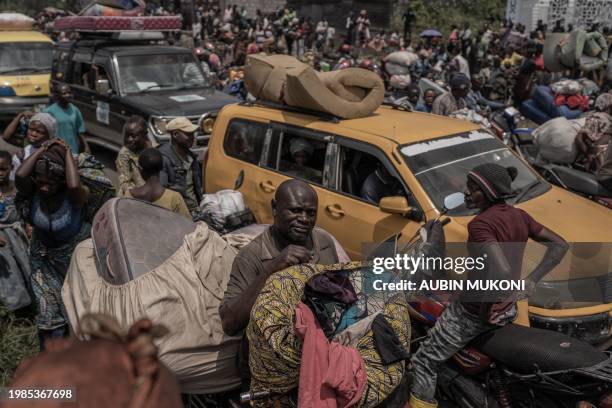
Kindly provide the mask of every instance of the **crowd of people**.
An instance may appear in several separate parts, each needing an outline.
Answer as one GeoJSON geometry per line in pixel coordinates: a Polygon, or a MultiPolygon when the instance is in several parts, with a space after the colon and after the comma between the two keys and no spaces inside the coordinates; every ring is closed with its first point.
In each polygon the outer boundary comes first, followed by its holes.
{"type": "MultiPolygon", "coordinates": [[[[171,42],[194,50],[205,71],[216,74],[219,88],[225,87],[231,71],[240,71],[248,54],[262,52],[291,54],[321,69],[358,66],[378,72],[386,83],[389,102],[405,101],[404,106],[411,110],[449,116],[468,109],[487,118],[493,111],[523,104],[538,86],[547,86],[563,79],[580,80],[596,91],[580,92],[587,99],[582,114],[587,118],[575,140],[581,156],[576,161],[589,161],[588,169],[606,186],[612,189],[612,107],[611,82],[602,69],[584,72],[579,69],[553,74],[544,67],[543,51],[548,29],[541,21],[533,32],[527,33],[522,25],[486,23],[479,27],[452,27],[446,39],[435,33],[417,37],[412,31],[415,16],[408,10],[404,15],[404,34],[373,29],[366,9],[348,16],[341,36],[324,18],[316,23],[288,8],[249,16],[245,9],[230,5],[226,9],[199,6],[191,31],[180,32],[171,42]],[[389,55],[399,52],[411,55],[404,71],[393,73],[388,70],[389,55]],[[420,81],[424,79],[435,85],[424,90],[420,81]]],[[[107,181],[85,140],[86,127],[79,109],[73,103],[69,85],[56,90],[55,101],[41,113],[21,112],[7,125],[1,138],[21,149],[15,156],[0,150],[0,266],[6,266],[13,278],[10,287],[0,287],[0,301],[12,311],[34,304],[42,350],[51,338],[68,336],[69,324],[62,304],[61,289],[75,246],[90,235],[92,218],[106,194],[87,184],[86,177],[107,181]]],[[[257,296],[271,274],[301,263],[335,264],[341,259],[329,234],[315,228],[318,200],[316,192],[304,181],[291,180],[279,185],[273,202],[274,224],[237,254],[220,310],[223,329],[229,335],[244,335],[257,296]]],[[[191,152],[197,127],[188,118],[175,118],[166,125],[171,141],[154,147],[147,136],[147,119],[133,115],[124,126],[124,145],[117,157],[118,184],[107,189],[120,196],[137,198],[163,207],[190,219],[198,219],[204,192],[199,159],[191,152]]],[[[504,203],[512,193],[513,170],[492,163],[472,169],[467,180],[466,204],[480,212],[469,225],[470,242],[526,242],[528,238],[551,244],[543,262],[537,266],[530,278],[533,286],[562,259],[568,247],[563,239],[524,212],[504,203]]],[[[436,367],[478,334],[512,320],[516,312],[513,304],[503,310],[474,310],[474,304],[454,303],[437,323],[429,339],[412,359],[415,370],[412,405],[434,404],[436,367]]],[[[489,255],[513,275],[519,267],[502,251],[492,251],[489,255]]],[[[376,202],[381,194],[368,188],[362,196],[376,202]]],[[[147,12],[153,15],[166,15],[169,11],[153,6],[147,12]]],[[[429,225],[434,237],[444,236],[439,225],[429,225]]],[[[248,369],[248,346],[240,362],[248,369]]],[[[57,41],[67,40],[65,34],[59,34],[57,41]]],[[[297,147],[291,154],[308,151],[297,147]]],[[[554,31],[564,30],[557,24],[554,31]]]]}

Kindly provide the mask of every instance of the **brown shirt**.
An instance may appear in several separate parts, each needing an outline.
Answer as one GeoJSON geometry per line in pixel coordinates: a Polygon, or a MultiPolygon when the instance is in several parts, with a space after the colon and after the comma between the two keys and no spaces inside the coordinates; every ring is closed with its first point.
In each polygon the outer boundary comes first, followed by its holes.
{"type": "MultiPolygon", "coordinates": [[[[240,250],[233,262],[230,278],[221,304],[220,309],[224,308],[228,301],[242,294],[254,281],[260,274],[265,273],[265,268],[272,260],[278,256],[283,249],[273,235],[269,226],[264,232],[240,250]]],[[[313,257],[312,263],[319,264],[333,264],[338,262],[338,257],[333,240],[329,234],[323,230],[315,228],[312,232],[310,241],[312,245],[313,257]]]]}

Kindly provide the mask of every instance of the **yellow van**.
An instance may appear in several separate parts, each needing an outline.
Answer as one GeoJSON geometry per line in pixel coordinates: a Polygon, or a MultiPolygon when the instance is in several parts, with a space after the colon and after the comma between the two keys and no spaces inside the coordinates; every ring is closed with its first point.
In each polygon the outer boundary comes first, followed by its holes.
{"type": "Polygon", "coordinates": [[[37,31],[0,31],[0,120],[10,119],[19,112],[27,109],[36,110],[48,104],[49,86],[53,49],[53,41],[47,36],[37,31]]]}
{"type": "MultiPolygon", "coordinates": [[[[465,190],[466,174],[473,166],[486,162],[494,162],[519,169],[513,188],[520,192],[511,204],[523,209],[540,222],[564,237],[573,247],[560,266],[544,278],[529,301],[528,315],[522,318],[532,326],[562,332],[605,347],[612,336],[612,213],[609,209],[548,183],[498,139],[469,122],[424,113],[406,112],[383,106],[370,116],[348,120],[335,120],[275,107],[242,104],[226,106],[218,115],[203,166],[206,192],[211,193],[224,189],[239,188],[259,223],[272,223],[271,201],[279,184],[294,176],[309,182],[318,193],[319,205],[317,224],[334,235],[354,260],[361,259],[363,243],[381,243],[401,233],[400,242],[413,236],[424,220],[439,217],[447,196],[465,190]],[[398,182],[393,196],[383,198],[377,203],[364,198],[362,187],[367,176],[383,169],[398,182]],[[292,144],[307,145],[312,154],[304,166],[297,168],[291,157],[292,144]],[[576,299],[587,292],[588,299],[576,299]]],[[[466,242],[467,224],[475,214],[463,206],[447,214],[453,220],[445,229],[447,242],[466,242]]],[[[542,252],[526,254],[525,261],[529,272],[541,258],[542,252]]]]}

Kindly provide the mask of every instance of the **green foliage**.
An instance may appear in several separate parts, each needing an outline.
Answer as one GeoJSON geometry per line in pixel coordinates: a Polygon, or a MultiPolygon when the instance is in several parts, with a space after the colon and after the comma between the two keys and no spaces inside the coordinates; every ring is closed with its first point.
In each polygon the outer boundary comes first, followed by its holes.
{"type": "MultiPolygon", "coordinates": [[[[506,0],[410,0],[410,6],[416,17],[413,30],[413,35],[423,30],[431,28],[439,30],[445,35],[449,35],[452,24],[461,28],[467,22],[469,22],[473,30],[477,30],[486,22],[493,20],[499,22],[503,20],[505,16],[506,0]]],[[[400,30],[403,25],[401,16],[406,6],[397,4],[392,20],[392,24],[394,28],[400,30]]]]}
{"type": "Polygon", "coordinates": [[[0,0],[0,12],[10,11],[15,12],[19,12],[31,16],[35,15],[46,7],[55,7],[61,9],[73,9],[75,4],[77,4],[79,0],[0,0]]]}
{"type": "Polygon", "coordinates": [[[26,318],[17,317],[0,305],[0,387],[6,387],[11,381],[14,371],[22,360],[27,357],[36,354],[39,348],[36,325],[31,318],[26,318]]]}

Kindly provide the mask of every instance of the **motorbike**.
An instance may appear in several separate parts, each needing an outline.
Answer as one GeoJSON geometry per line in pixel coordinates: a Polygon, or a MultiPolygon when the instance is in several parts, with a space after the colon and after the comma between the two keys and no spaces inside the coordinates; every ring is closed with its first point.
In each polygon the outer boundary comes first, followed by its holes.
{"type": "MultiPolygon", "coordinates": [[[[449,402],[444,405],[462,408],[494,408],[529,407],[548,408],[593,407],[612,408],[612,356],[582,341],[554,331],[509,324],[479,336],[447,362],[441,365],[438,374],[438,400],[449,402]]],[[[449,304],[449,294],[437,292],[414,298],[410,303],[410,311],[413,330],[412,343],[416,349],[427,336],[427,332],[435,323],[449,304]]],[[[445,199],[445,207],[449,209],[456,208],[463,203],[463,193],[455,193],[445,199]]],[[[421,234],[421,240],[426,241],[426,235],[421,234]]]]}

